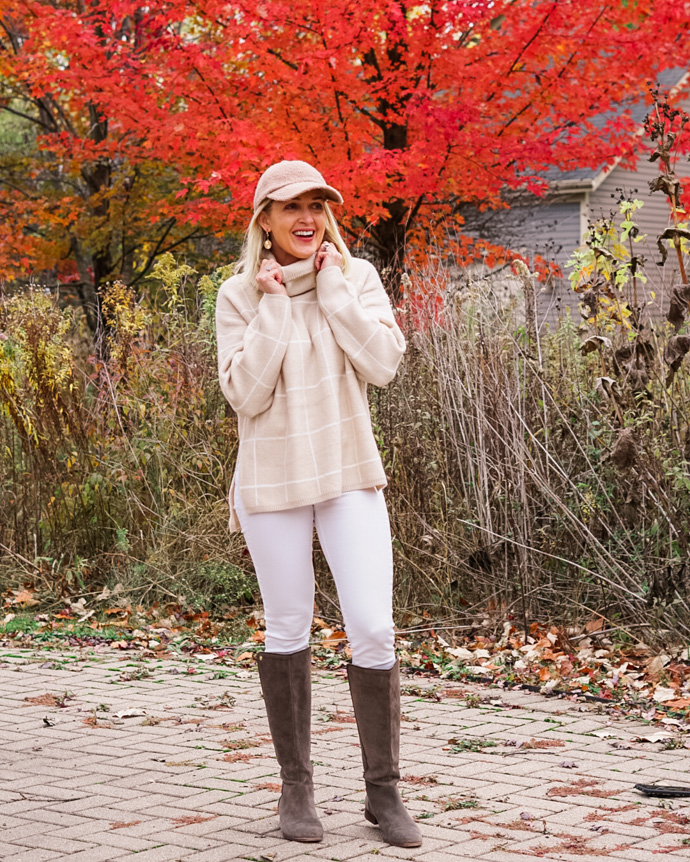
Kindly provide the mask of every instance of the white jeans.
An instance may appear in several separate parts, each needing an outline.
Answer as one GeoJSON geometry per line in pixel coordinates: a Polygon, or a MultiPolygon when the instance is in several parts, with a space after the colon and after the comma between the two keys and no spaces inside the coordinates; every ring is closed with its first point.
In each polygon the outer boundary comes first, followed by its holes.
{"type": "Polygon", "coordinates": [[[347,492],[339,497],[320,503],[278,512],[248,514],[243,508],[239,493],[235,492],[235,507],[255,569],[263,601],[266,626],[265,647],[267,652],[288,654],[302,650],[308,646],[314,608],[313,529],[315,524],[321,546],[335,581],[347,634],[352,651],[352,664],[369,668],[390,668],[395,662],[392,608],[393,562],[389,520],[383,492],[372,489],[347,492]]]}

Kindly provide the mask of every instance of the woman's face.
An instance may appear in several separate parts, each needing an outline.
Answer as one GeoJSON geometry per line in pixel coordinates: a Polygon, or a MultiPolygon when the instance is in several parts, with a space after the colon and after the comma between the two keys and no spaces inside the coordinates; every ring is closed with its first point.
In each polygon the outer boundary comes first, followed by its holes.
{"type": "Polygon", "coordinates": [[[259,216],[259,224],[264,230],[269,232],[272,244],[272,250],[279,264],[286,265],[305,259],[316,253],[324,238],[326,223],[324,192],[315,190],[306,192],[299,196],[287,201],[273,201],[270,209],[259,216]]]}

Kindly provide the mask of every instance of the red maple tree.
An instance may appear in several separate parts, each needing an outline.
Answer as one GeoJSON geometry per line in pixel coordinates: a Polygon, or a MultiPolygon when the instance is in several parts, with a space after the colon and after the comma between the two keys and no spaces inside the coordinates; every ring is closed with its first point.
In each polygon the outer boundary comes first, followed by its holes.
{"type": "Polygon", "coordinates": [[[461,207],[469,203],[482,208],[506,206],[506,189],[541,193],[546,169],[594,166],[632,152],[630,110],[617,110],[603,127],[594,118],[642,96],[662,68],[687,65],[690,48],[689,4],[675,0],[472,0],[337,0],[304,0],[299,5],[277,0],[172,0],[143,3],[130,0],[4,0],[0,36],[0,275],[14,279],[32,268],[75,280],[97,326],[99,287],[114,276],[134,283],[147,272],[157,254],[203,235],[223,236],[246,225],[256,178],[267,165],[282,158],[307,158],[346,196],[339,219],[352,240],[366,242],[386,273],[394,296],[405,260],[441,240],[469,258],[479,245],[462,235],[461,207]]]}

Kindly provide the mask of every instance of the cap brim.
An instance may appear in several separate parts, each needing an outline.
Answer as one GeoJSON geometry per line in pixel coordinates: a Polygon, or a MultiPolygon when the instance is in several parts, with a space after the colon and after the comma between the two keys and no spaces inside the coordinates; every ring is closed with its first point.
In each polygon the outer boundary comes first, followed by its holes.
{"type": "Polygon", "coordinates": [[[269,199],[283,202],[299,196],[307,191],[316,190],[323,191],[327,199],[339,204],[343,204],[343,199],[341,195],[337,190],[330,186],[315,185],[309,182],[289,184],[267,195],[269,199]]]}

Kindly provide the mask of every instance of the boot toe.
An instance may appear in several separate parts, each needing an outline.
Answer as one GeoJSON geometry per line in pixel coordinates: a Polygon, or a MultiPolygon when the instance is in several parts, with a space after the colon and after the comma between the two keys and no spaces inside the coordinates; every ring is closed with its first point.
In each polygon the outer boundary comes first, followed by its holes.
{"type": "Polygon", "coordinates": [[[319,820],[313,798],[313,789],[300,784],[294,785],[284,785],[278,807],[281,832],[286,840],[301,842],[320,842],[323,838],[323,828],[319,820]]]}
{"type": "Polygon", "coordinates": [[[365,818],[371,822],[378,824],[384,841],[390,845],[405,848],[411,848],[421,846],[422,838],[420,830],[406,809],[396,787],[378,787],[368,791],[365,804],[365,818]]]}

